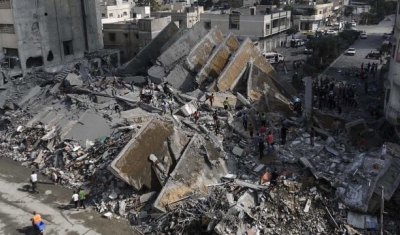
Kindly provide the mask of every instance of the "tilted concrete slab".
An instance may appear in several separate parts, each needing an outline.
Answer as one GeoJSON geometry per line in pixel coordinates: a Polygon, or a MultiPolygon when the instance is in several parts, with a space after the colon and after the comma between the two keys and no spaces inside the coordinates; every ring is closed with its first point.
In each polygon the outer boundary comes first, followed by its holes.
{"type": "Polygon", "coordinates": [[[209,32],[200,24],[198,23],[183,35],[158,57],[157,62],[160,62],[162,66],[168,67],[174,64],[183,57],[188,55],[193,47],[209,32]]]}
{"type": "Polygon", "coordinates": [[[218,79],[217,83],[217,87],[219,91],[226,91],[230,89],[232,85],[240,76],[243,72],[248,62],[252,62],[253,64],[257,66],[263,71],[273,77],[277,79],[278,75],[274,69],[266,60],[262,55],[260,51],[254,46],[250,39],[246,39],[230,60],[230,62],[226,65],[224,70],[218,79]]]}
{"type": "Polygon", "coordinates": [[[154,204],[154,208],[162,212],[166,212],[166,207],[173,208],[178,204],[176,202],[186,196],[193,194],[194,192],[199,193],[207,193],[207,185],[218,183],[220,178],[226,174],[226,168],[224,163],[220,158],[220,152],[208,141],[199,135],[195,135],[190,141],[182,155],[180,160],[174,170],[171,174],[169,179],[157,198],[154,204]],[[211,161],[220,160],[220,164],[212,165],[207,159],[211,161]]]}
{"type": "Polygon", "coordinates": [[[160,56],[161,52],[160,50],[165,43],[169,41],[169,39],[180,29],[172,22],[166,26],[144,49],[140,51],[138,55],[130,61],[126,63],[119,68],[117,72],[120,74],[129,74],[133,75],[140,74],[147,74],[147,69],[153,65],[156,59],[160,56]]]}
{"type": "Polygon", "coordinates": [[[173,87],[183,92],[185,92],[192,91],[196,89],[197,85],[194,80],[194,78],[190,73],[190,72],[185,69],[182,65],[178,64],[174,67],[174,69],[167,75],[166,79],[173,87]]]}
{"type": "Polygon", "coordinates": [[[225,39],[214,51],[206,63],[197,75],[196,78],[196,82],[200,85],[209,77],[217,79],[228,63],[231,56],[235,51],[239,48],[240,44],[233,34],[228,34],[225,39]]]}
{"type": "Polygon", "coordinates": [[[197,72],[205,65],[209,57],[212,53],[213,51],[224,39],[222,32],[218,29],[214,28],[206,35],[196,44],[187,57],[187,58],[186,62],[189,69],[194,71],[197,72]]]}
{"type": "Polygon", "coordinates": [[[144,124],[137,134],[133,137],[114,160],[109,167],[109,169],[113,174],[132,186],[137,190],[140,190],[143,186],[149,189],[160,190],[160,184],[152,169],[152,164],[148,159],[151,153],[158,157],[171,156],[168,149],[168,137],[174,134],[174,122],[155,118],[144,124]]]}

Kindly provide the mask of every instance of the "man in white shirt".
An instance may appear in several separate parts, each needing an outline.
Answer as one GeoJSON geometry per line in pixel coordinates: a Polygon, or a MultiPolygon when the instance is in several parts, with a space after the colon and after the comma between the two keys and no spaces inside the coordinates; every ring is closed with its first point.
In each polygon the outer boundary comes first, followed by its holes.
{"type": "Polygon", "coordinates": [[[32,173],[30,177],[30,179],[32,191],[34,191],[38,192],[36,188],[37,182],[37,175],[34,170],[33,172],[32,170],[32,173]]]}
{"type": "Polygon", "coordinates": [[[72,199],[74,203],[75,206],[75,210],[76,208],[78,212],[79,210],[78,208],[79,196],[76,191],[73,191],[72,199]]]}

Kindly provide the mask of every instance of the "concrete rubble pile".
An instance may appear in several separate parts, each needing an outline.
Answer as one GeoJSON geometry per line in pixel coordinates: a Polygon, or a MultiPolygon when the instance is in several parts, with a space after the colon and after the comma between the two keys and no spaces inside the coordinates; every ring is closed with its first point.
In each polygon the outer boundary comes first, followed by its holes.
{"type": "MultiPolygon", "coordinates": [[[[131,61],[114,71],[121,78],[104,76],[90,76],[81,70],[72,67],[57,74],[37,72],[37,77],[27,76],[20,80],[7,83],[0,94],[5,99],[0,105],[0,146],[2,155],[18,161],[50,178],[57,174],[60,184],[70,188],[84,187],[89,193],[88,199],[105,218],[124,218],[130,221],[134,229],[144,234],[331,234],[366,234],[378,228],[376,213],[380,204],[381,186],[385,186],[384,197],[387,201],[396,196],[400,178],[399,146],[387,142],[387,153],[381,154],[380,148],[376,148],[376,133],[368,128],[363,120],[349,121],[341,120],[346,126],[333,134],[332,121],[317,113],[312,120],[302,117],[293,117],[293,102],[296,92],[291,85],[282,83],[273,69],[250,40],[239,42],[232,34],[224,36],[216,27],[208,32],[199,26],[180,30],[172,23],[131,61]],[[255,119],[256,112],[266,113],[266,128],[275,135],[275,149],[263,152],[264,157],[259,159],[258,145],[241,122],[245,113],[258,134],[259,124],[255,119]],[[289,129],[285,145],[278,145],[281,125],[287,125],[289,129]],[[359,132],[368,137],[371,142],[360,148],[355,147],[359,132]],[[312,125],[316,131],[315,144],[311,146],[309,130],[312,125]],[[215,115],[221,123],[221,131],[216,130],[215,115]],[[212,93],[214,98],[212,106],[209,99],[212,93]],[[196,119],[192,115],[197,111],[199,115],[196,119]]],[[[385,224],[387,233],[396,234],[397,227],[385,224]]],[[[105,74],[112,70],[107,64],[104,70],[105,74]]]]}

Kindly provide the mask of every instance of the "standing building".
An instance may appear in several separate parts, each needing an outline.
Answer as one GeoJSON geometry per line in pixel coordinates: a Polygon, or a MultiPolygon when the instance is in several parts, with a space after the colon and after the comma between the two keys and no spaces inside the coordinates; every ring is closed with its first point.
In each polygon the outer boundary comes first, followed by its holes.
{"type": "MultiPolygon", "coordinates": [[[[391,40],[392,48],[391,50],[390,63],[388,75],[388,79],[385,83],[385,115],[387,120],[392,124],[398,126],[400,125],[400,4],[398,3],[396,14],[396,18],[393,33],[391,40]]],[[[400,133],[400,130],[397,131],[400,133]]]]}
{"type": "Polygon", "coordinates": [[[122,63],[126,62],[133,58],[159,34],[171,21],[171,16],[165,16],[167,17],[156,18],[150,17],[131,21],[110,23],[103,24],[103,31],[104,47],[107,49],[116,49],[120,51],[120,58],[122,63]]]}
{"type": "Polygon", "coordinates": [[[280,10],[272,6],[260,5],[256,6],[233,9],[211,11],[201,14],[201,18],[200,23],[203,24],[206,29],[210,29],[216,27],[225,35],[232,33],[240,40],[244,40],[246,37],[258,42],[258,46],[265,51],[270,51],[286,42],[286,35],[285,31],[291,27],[291,11],[280,10]]]}
{"type": "Polygon", "coordinates": [[[76,59],[84,57],[85,52],[91,52],[99,50],[103,48],[101,25],[100,18],[100,5],[98,0],[70,0],[66,1],[44,0],[37,1],[27,0],[0,0],[0,49],[6,57],[17,57],[20,62],[20,69],[25,73],[29,68],[43,66],[55,66],[64,63],[72,62],[76,59]]]}
{"type": "Polygon", "coordinates": [[[161,6],[162,11],[151,12],[152,17],[162,17],[171,16],[171,20],[174,22],[178,22],[179,27],[182,28],[190,28],[198,22],[200,21],[200,14],[204,12],[204,8],[201,6],[191,6],[184,2],[177,2],[173,3],[167,4],[161,6]]]}
{"type": "Polygon", "coordinates": [[[135,4],[134,0],[100,0],[101,2],[101,13],[102,19],[108,18],[111,19],[127,19],[132,18],[131,10],[134,6],[135,4]]]}
{"type": "Polygon", "coordinates": [[[328,1],[321,2],[307,1],[303,1],[301,2],[292,4],[293,23],[295,27],[296,27],[300,30],[311,30],[315,31],[320,27],[325,25],[329,20],[335,16],[332,10],[333,8],[333,2],[323,3],[328,1]]]}

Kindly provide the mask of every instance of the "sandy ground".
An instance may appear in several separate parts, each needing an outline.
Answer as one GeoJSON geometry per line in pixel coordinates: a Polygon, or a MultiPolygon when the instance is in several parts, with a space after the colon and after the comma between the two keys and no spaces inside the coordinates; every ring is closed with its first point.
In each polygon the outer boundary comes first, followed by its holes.
{"type": "Polygon", "coordinates": [[[29,180],[30,170],[19,165],[18,163],[6,158],[0,158],[0,234],[7,235],[23,234],[28,235],[34,234],[30,225],[30,220],[33,211],[37,211],[48,224],[44,234],[65,235],[87,235],[110,234],[129,235],[136,234],[124,219],[118,219],[114,218],[110,220],[103,218],[89,206],[85,210],[81,209],[77,211],[71,208],[70,202],[72,191],[52,184],[44,176],[39,176],[39,185],[38,183],[39,194],[34,194],[26,190],[26,186],[29,185],[29,180]]]}

